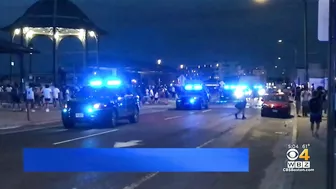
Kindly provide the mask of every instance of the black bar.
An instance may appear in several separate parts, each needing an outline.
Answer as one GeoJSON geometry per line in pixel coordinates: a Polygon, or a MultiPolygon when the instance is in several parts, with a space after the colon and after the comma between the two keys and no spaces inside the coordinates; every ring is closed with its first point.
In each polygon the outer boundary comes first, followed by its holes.
{"type": "Polygon", "coordinates": [[[329,0],[329,54],[328,77],[328,98],[329,104],[328,109],[327,132],[327,185],[327,189],[334,189],[334,140],[335,118],[335,105],[334,107],[335,101],[335,55],[333,51],[334,48],[333,48],[335,41],[333,32],[335,31],[334,4],[334,0],[329,0]]]}

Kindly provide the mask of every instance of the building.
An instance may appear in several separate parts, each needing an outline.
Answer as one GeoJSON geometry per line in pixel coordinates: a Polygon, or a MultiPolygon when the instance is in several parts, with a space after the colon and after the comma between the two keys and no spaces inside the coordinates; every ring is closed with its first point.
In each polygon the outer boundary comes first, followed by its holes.
{"type": "MultiPolygon", "coordinates": [[[[323,78],[327,77],[327,70],[323,68],[321,64],[317,63],[310,63],[308,72],[309,78],[323,78]]],[[[296,79],[294,79],[297,84],[307,83],[306,78],[306,72],[304,68],[300,68],[296,70],[296,73],[294,77],[296,79]]]]}

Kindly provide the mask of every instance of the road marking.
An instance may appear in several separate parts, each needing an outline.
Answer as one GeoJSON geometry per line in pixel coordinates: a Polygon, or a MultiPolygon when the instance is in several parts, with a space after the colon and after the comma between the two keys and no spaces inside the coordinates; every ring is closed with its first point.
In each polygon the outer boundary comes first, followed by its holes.
{"type": "MultiPolygon", "coordinates": [[[[15,133],[29,132],[39,130],[44,130],[52,128],[61,127],[62,124],[60,120],[60,123],[56,125],[55,124],[51,124],[51,126],[40,126],[32,128],[19,129],[20,128],[22,128],[25,126],[21,126],[16,128],[11,128],[1,129],[0,127],[0,135],[17,134],[15,133]],[[15,130],[16,129],[18,129],[20,130],[15,130]],[[13,129],[15,129],[14,130],[10,130],[13,129]]],[[[140,115],[142,115],[156,113],[167,111],[169,109],[159,109],[157,110],[153,110],[146,112],[140,112],[140,115]]]]}
{"type": "Polygon", "coordinates": [[[164,120],[168,120],[175,119],[182,117],[183,116],[172,116],[174,117],[169,117],[164,119],[164,120]]]}
{"type": "MultiPolygon", "coordinates": [[[[129,185],[124,187],[123,189],[135,189],[142,185],[144,183],[150,180],[159,174],[161,172],[153,172],[155,173],[151,173],[146,175],[137,181],[129,185]]],[[[217,139],[215,138],[212,139],[196,147],[197,148],[202,148],[207,145],[215,141],[217,139]]]]}
{"type": "Polygon", "coordinates": [[[207,112],[212,111],[212,109],[210,109],[202,111],[202,113],[206,113],[207,112]]]}
{"type": "Polygon", "coordinates": [[[112,129],[114,130],[110,130],[103,132],[98,133],[85,136],[72,139],[67,140],[54,143],[53,144],[53,145],[57,145],[70,142],[79,140],[92,137],[105,134],[118,131],[118,129],[112,129]]]}

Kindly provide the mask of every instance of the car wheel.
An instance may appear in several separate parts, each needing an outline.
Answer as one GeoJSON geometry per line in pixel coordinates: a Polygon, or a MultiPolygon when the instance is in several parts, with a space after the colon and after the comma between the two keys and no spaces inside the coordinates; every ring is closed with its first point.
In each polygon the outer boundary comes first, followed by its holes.
{"type": "Polygon", "coordinates": [[[118,120],[117,114],[115,110],[113,110],[111,114],[110,121],[110,125],[113,127],[117,126],[118,120]]]}
{"type": "Polygon", "coordinates": [[[266,117],[266,114],[263,112],[261,112],[261,117],[266,117]]]}
{"type": "Polygon", "coordinates": [[[133,113],[130,117],[129,119],[130,123],[138,123],[139,121],[139,112],[138,108],[135,108],[134,112],[133,113]]]}
{"type": "Polygon", "coordinates": [[[73,121],[67,120],[63,120],[63,124],[64,128],[69,129],[74,128],[75,127],[75,123],[73,121]]]}
{"type": "Polygon", "coordinates": [[[181,106],[176,104],[176,110],[181,110],[183,108],[181,106]]]}
{"type": "Polygon", "coordinates": [[[209,107],[209,102],[207,102],[204,106],[205,109],[208,109],[209,107]]]}
{"type": "Polygon", "coordinates": [[[197,109],[202,110],[204,106],[204,104],[202,100],[199,104],[197,109]]]}

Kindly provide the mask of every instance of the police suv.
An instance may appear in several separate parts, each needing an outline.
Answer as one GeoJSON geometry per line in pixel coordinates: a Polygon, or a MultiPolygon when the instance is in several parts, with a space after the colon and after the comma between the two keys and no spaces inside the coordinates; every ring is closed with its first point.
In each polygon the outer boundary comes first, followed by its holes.
{"type": "Polygon", "coordinates": [[[205,85],[201,84],[187,84],[181,92],[178,99],[176,101],[176,109],[204,109],[202,108],[208,109],[210,100],[210,96],[208,91],[205,85]]]}
{"type": "Polygon", "coordinates": [[[103,126],[116,126],[119,120],[123,119],[127,119],[132,123],[137,123],[139,120],[139,109],[140,111],[139,97],[135,95],[127,88],[123,86],[121,80],[108,80],[96,79],[90,81],[88,86],[81,88],[74,96],[74,98],[67,102],[62,112],[62,121],[65,128],[71,128],[75,127],[79,123],[84,123],[97,124],[103,126]]]}

